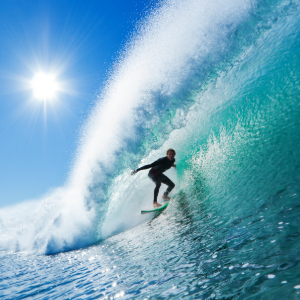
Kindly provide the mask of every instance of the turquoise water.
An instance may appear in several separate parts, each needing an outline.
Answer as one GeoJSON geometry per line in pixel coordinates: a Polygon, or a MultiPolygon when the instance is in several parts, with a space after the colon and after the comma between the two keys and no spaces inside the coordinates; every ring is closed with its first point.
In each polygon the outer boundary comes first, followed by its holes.
{"type": "Polygon", "coordinates": [[[82,134],[80,147],[68,183],[43,199],[0,210],[1,283],[0,292],[3,299],[20,299],[28,297],[35,299],[116,299],[300,299],[300,244],[299,239],[300,145],[300,10],[298,1],[224,2],[213,1],[209,3],[188,1],[179,3],[170,1],[153,11],[127,46],[116,65],[82,134]],[[145,171],[130,177],[130,170],[163,156],[168,147],[176,148],[178,169],[166,173],[176,184],[169,207],[161,213],[141,215],[140,210],[151,206],[153,186],[145,171]]]}

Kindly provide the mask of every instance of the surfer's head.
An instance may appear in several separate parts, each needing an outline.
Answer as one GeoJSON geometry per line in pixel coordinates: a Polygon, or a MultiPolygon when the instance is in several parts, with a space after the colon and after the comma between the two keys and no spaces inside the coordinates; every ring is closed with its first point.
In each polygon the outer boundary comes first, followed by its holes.
{"type": "Polygon", "coordinates": [[[169,160],[173,160],[176,155],[176,154],[175,150],[170,148],[170,149],[167,150],[166,154],[169,160]]]}

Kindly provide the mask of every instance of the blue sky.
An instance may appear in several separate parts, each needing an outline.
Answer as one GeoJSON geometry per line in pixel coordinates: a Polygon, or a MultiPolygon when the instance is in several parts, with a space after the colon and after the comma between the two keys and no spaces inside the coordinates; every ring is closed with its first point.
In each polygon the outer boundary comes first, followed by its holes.
{"type": "Polygon", "coordinates": [[[0,5],[0,109],[0,180],[1,184],[0,195],[0,207],[11,205],[25,200],[38,198],[52,189],[63,185],[66,181],[75,153],[80,129],[93,106],[97,92],[102,86],[111,65],[128,36],[134,29],[136,23],[150,6],[149,1],[133,0],[122,1],[118,0],[103,1],[87,0],[49,0],[45,1],[21,0],[1,0],[0,5]],[[58,80],[66,91],[57,94],[57,99],[45,102],[34,99],[30,83],[35,74],[40,71],[55,73],[58,80]]]}

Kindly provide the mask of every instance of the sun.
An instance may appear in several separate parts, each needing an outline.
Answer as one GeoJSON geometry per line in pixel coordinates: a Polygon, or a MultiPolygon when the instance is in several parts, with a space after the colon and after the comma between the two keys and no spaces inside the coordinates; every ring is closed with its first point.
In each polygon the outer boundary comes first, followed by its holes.
{"type": "Polygon", "coordinates": [[[32,88],[33,90],[33,94],[36,99],[43,100],[50,100],[56,97],[56,93],[58,90],[58,84],[55,80],[55,76],[52,74],[48,74],[41,72],[35,75],[31,83],[32,88]]]}

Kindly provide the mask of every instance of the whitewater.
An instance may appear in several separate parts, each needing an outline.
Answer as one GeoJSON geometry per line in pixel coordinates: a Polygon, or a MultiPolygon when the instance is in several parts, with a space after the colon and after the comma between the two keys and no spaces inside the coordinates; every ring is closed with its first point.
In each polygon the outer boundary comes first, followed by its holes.
{"type": "MultiPolygon", "coordinates": [[[[299,1],[219,1],[171,0],[158,3],[137,25],[111,69],[88,119],[81,132],[78,148],[67,183],[42,197],[0,210],[0,297],[4,299],[76,299],[296,299],[300,298],[300,249],[299,245],[300,171],[300,12],[299,1]],[[160,214],[141,215],[140,211],[152,204],[154,184],[147,178],[147,170],[130,177],[130,171],[164,156],[168,148],[175,148],[177,168],[165,172],[176,184],[169,207],[160,214]]],[[[165,189],[162,185],[159,200],[165,189]]]]}

